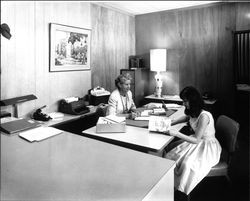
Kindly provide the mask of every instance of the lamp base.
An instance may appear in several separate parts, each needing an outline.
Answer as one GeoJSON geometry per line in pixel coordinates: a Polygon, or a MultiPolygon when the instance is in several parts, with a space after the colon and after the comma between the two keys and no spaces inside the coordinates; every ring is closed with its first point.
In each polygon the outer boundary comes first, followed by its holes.
{"type": "Polygon", "coordinates": [[[161,98],[162,96],[161,91],[155,91],[154,93],[155,97],[161,98]]]}
{"type": "Polygon", "coordinates": [[[155,76],[156,85],[154,95],[155,93],[155,96],[160,98],[161,97],[162,89],[162,84],[160,72],[157,72],[157,74],[155,76]]]}

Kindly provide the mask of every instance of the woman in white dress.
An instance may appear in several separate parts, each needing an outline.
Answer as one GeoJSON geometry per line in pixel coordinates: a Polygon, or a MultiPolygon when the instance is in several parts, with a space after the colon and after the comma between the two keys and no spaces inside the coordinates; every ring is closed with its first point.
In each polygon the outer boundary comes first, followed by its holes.
{"type": "Polygon", "coordinates": [[[115,81],[115,84],[117,88],[111,94],[109,98],[107,111],[106,115],[111,115],[124,116],[131,119],[135,118],[138,114],[136,111],[136,107],[132,97],[132,93],[130,90],[130,86],[132,78],[130,74],[128,73],[126,74],[122,74],[117,77],[115,81]]]}
{"type": "Polygon", "coordinates": [[[176,190],[180,191],[185,194],[188,195],[195,187],[209,172],[211,168],[219,162],[220,158],[221,151],[221,147],[218,141],[215,137],[215,133],[214,120],[212,115],[210,112],[203,110],[204,103],[202,98],[199,92],[193,87],[190,86],[185,88],[181,91],[180,96],[183,101],[185,108],[185,115],[177,119],[172,121],[172,125],[184,122],[189,122],[192,129],[193,129],[194,133],[193,135],[188,136],[176,130],[172,129],[166,132],[170,135],[177,137],[181,139],[181,143],[168,152],[166,154],[164,157],[176,161],[175,176],[175,186],[176,190]]]}

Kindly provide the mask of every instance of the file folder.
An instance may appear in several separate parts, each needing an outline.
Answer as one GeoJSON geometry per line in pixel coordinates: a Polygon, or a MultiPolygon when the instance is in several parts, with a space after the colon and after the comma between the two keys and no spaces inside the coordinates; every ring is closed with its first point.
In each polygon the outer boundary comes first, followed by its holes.
{"type": "Polygon", "coordinates": [[[39,123],[33,120],[21,119],[16,120],[7,122],[1,124],[0,129],[2,131],[8,134],[11,134],[19,132],[30,129],[37,127],[41,125],[41,123],[39,123]]]}

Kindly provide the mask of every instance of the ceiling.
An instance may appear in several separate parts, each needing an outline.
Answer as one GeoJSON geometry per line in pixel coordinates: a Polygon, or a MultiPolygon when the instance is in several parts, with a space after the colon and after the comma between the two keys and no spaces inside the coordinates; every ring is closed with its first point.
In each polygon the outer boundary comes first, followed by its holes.
{"type": "Polygon", "coordinates": [[[100,2],[96,1],[91,2],[97,4],[99,4],[98,5],[113,9],[130,15],[138,15],[150,13],[154,12],[158,12],[162,11],[169,10],[184,8],[198,6],[202,5],[207,4],[217,3],[219,1],[104,1],[100,2]]]}

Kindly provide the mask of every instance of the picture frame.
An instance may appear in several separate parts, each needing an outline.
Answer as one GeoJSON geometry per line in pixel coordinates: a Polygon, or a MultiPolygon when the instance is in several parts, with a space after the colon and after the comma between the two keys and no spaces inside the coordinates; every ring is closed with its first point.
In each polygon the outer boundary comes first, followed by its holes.
{"type": "Polygon", "coordinates": [[[90,46],[91,30],[89,29],[81,28],[70,26],[52,23],[50,23],[50,46],[49,55],[50,59],[49,72],[71,71],[75,71],[90,70],[90,46]]]}

